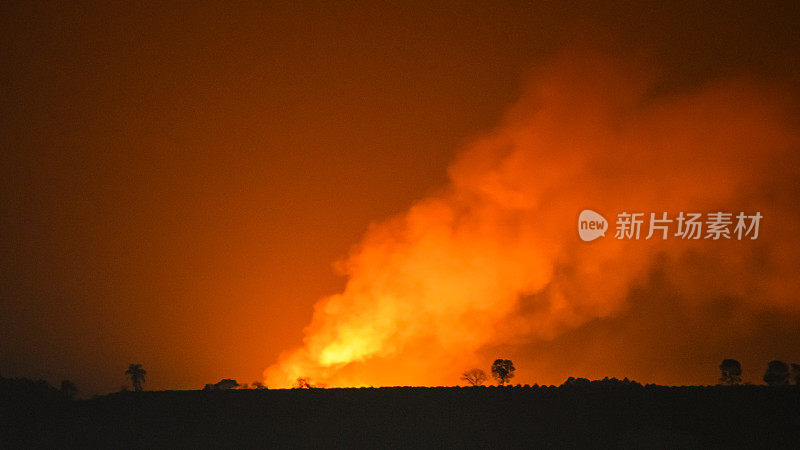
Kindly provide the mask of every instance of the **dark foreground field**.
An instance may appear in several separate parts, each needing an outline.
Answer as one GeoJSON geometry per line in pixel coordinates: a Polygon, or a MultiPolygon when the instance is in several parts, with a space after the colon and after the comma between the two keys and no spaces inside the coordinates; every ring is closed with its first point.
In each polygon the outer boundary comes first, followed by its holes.
{"type": "Polygon", "coordinates": [[[72,447],[358,447],[513,447],[722,448],[800,448],[800,390],[796,387],[665,387],[596,382],[589,385],[566,387],[401,388],[272,390],[128,392],[82,401],[45,401],[38,399],[2,398],[4,448],[17,445],[72,447]]]}

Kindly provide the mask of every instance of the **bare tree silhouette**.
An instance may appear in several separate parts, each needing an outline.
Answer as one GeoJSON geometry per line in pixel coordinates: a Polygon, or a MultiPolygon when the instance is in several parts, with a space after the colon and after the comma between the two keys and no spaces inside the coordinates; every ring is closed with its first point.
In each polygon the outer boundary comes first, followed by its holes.
{"type": "Polygon", "coordinates": [[[724,359],[719,367],[721,372],[720,379],[720,384],[727,385],[737,385],[741,383],[742,368],[740,362],[734,359],[724,359]]]}
{"type": "Polygon", "coordinates": [[[473,386],[479,386],[486,382],[488,378],[486,374],[483,370],[479,369],[470,369],[472,370],[465,371],[462,375],[461,380],[465,381],[473,386]]]}
{"type": "Polygon", "coordinates": [[[515,368],[511,360],[496,359],[491,367],[491,372],[493,377],[498,380],[499,385],[503,385],[515,376],[514,375],[515,368]]]}
{"type": "Polygon", "coordinates": [[[298,377],[296,381],[296,385],[295,386],[296,388],[305,389],[309,389],[313,387],[311,383],[309,378],[305,377],[298,377]]]}
{"type": "Polygon", "coordinates": [[[138,392],[142,391],[142,385],[145,381],[146,371],[143,369],[141,364],[136,364],[130,363],[127,371],[125,372],[130,378],[135,391],[138,392]]]}

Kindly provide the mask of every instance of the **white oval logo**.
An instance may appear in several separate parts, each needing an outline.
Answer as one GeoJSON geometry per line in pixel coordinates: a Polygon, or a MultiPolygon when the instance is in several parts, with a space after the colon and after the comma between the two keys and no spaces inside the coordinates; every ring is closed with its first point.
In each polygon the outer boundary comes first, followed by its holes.
{"type": "Polygon", "coordinates": [[[608,223],[604,217],[598,213],[592,210],[587,209],[580,212],[578,223],[578,230],[580,238],[584,241],[592,241],[602,236],[605,236],[605,233],[608,228],[608,223]]]}

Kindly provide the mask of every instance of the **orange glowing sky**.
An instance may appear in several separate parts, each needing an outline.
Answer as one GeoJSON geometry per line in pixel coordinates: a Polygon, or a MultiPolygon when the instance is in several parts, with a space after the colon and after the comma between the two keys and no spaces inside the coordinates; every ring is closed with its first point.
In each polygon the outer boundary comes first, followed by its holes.
{"type": "MultiPolygon", "coordinates": [[[[455,318],[425,301],[426,310],[394,311],[399,302],[348,299],[341,304],[359,310],[338,317],[404,317],[379,329],[398,333],[436,324],[455,331],[381,340],[383,357],[330,374],[306,362],[302,370],[344,384],[456,384],[458,372],[503,356],[518,362],[516,383],[558,383],[568,376],[616,376],[669,384],[714,383],[720,359],[737,356],[743,363],[746,380],[757,381],[771,358],[800,363],[797,286],[797,238],[767,238],[752,247],[649,248],[603,282],[561,272],[587,266],[559,234],[585,202],[604,206],[679,209],[685,206],[763,208],[776,219],[774,232],[791,236],[800,222],[792,207],[798,201],[796,99],[800,69],[797,8],[790,4],[695,5],[692,1],[640,7],[639,2],[560,2],[558,6],[522,1],[377,6],[369,4],[239,5],[117,4],[6,3],[0,6],[1,95],[0,215],[0,375],[73,380],[85,394],[118,390],[130,361],[148,369],[148,389],[189,389],[227,377],[250,383],[317,331],[341,333],[339,322],[313,318],[320,299],[348,292],[407,293],[408,286],[374,281],[401,273],[430,293],[424,273],[455,279],[476,270],[494,270],[504,289],[494,291],[472,276],[471,292],[501,293],[481,315],[482,296],[455,318]],[[543,316],[535,296],[540,288],[570,298],[587,298],[586,279],[608,290],[566,316],[543,316]],[[501,214],[463,196],[482,195],[511,206],[536,198],[549,217],[541,227],[516,226],[539,216],[501,214]],[[614,196],[572,189],[563,181],[576,173],[588,174],[614,196]],[[403,252],[432,251],[442,259],[369,252],[370,245],[397,245],[403,252]],[[463,335],[474,328],[484,334],[498,323],[509,323],[506,337],[473,339],[463,335]],[[425,236],[419,245],[396,244],[396,228],[425,236]],[[506,155],[512,145],[553,148],[506,155]],[[750,268],[755,275],[737,284],[729,281],[750,268]],[[464,226],[449,228],[449,213],[465,220],[464,226]],[[637,179],[620,181],[620,174],[635,170],[637,179]],[[434,233],[437,226],[464,241],[434,233]],[[526,244],[542,252],[531,261],[526,244]],[[413,227],[392,224],[410,218],[413,227]]],[[[431,283],[438,295],[461,299],[462,283],[431,283]]],[[[600,261],[613,261],[616,250],[608,244],[593,247],[600,261]]],[[[325,352],[327,364],[354,349],[325,352]]]]}

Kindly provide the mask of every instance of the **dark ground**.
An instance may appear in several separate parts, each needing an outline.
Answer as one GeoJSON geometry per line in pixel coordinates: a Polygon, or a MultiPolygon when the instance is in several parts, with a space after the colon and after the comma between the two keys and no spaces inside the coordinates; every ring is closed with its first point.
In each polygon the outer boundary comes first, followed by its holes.
{"type": "Polygon", "coordinates": [[[69,401],[52,393],[3,392],[0,401],[3,422],[0,447],[181,447],[345,447],[354,448],[415,447],[472,447],[713,448],[800,448],[800,388],[755,386],[725,387],[661,387],[619,382],[594,382],[577,386],[548,387],[410,388],[196,391],[124,392],[87,400],[69,401]]]}

